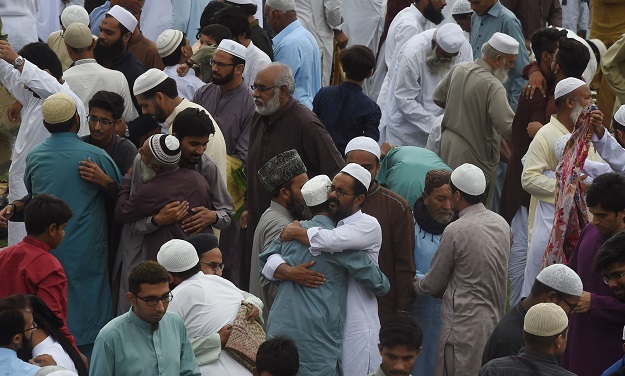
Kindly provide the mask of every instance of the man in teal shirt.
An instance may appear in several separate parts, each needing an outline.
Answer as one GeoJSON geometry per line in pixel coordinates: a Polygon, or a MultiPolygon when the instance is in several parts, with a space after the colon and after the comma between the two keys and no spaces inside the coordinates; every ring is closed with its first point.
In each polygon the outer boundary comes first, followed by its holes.
{"type": "Polygon", "coordinates": [[[166,312],[169,303],[173,298],[169,285],[169,275],[166,269],[155,261],[144,261],[133,268],[128,275],[129,291],[126,296],[132,306],[130,311],[112,320],[99,333],[95,343],[90,368],[90,375],[122,376],[124,375],[201,376],[187,333],[183,320],[176,314],[166,312]]]}

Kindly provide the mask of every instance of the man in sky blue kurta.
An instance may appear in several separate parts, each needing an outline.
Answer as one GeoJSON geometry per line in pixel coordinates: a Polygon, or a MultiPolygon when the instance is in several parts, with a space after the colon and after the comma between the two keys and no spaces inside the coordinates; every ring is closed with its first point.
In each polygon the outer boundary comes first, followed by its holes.
{"type": "Polygon", "coordinates": [[[58,93],[47,98],[41,105],[45,126],[52,135],[33,149],[27,158],[24,180],[29,195],[34,196],[44,193],[53,195],[65,201],[70,207],[74,215],[65,228],[66,236],[62,244],[51,252],[61,263],[69,280],[67,325],[74,337],[82,353],[89,356],[98,331],[112,318],[112,311],[108,272],[107,229],[105,199],[108,192],[98,185],[82,179],[79,170],[79,164],[83,169],[84,173],[90,176],[103,172],[113,180],[111,188],[115,191],[122,177],[113,160],[107,155],[106,151],[82,141],[77,135],[80,122],[73,99],[66,94],[58,93]],[[79,163],[88,160],[93,163],[84,164],[79,163]]]}
{"type": "MultiPolygon", "coordinates": [[[[270,312],[267,324],[267,334],[269,338],[281,335],[288,335],[296,340],[300,357],[299,375],[305,376],[316,375],[343,375],[341,362],[342,350],[343,325],[345,321],[348,280],[348,274],[377,294],[386,294],[390,288],[388,280],[365,251],[346,251],[332,254],[324,252],[313,258],[307,246],[297,241],[281,243],[278,238],[260,256],[260,263],[262,269],[271,255],[278,254],[290,265],[297,265],[314,260],[316,264],[309,269],[325,274],[326,282],[317,288],[309,288],[290,281],[281,281],[279,290],[270,312]]],[[[328,206],[327,187],[331,185],[330,179],[324,174],[313,178],[302,187],[302,195],[314,216],[312,220],[300,222],[303,228],[318,227],[330,230],[335,228],[334,219],[330,218],[328,206]]]]}

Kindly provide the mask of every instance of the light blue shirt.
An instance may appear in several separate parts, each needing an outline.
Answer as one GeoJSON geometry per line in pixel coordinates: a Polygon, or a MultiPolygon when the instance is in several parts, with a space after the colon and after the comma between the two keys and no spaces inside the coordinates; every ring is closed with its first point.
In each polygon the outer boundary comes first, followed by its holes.
{"type": "Polygon", "coordinates": [[[107,0],[104,4],[100,6],[93,9],[89,16],[90,18],[90,28],[93,35],[99,36],[99,26],[104,16],[110,8],[110,2],[111,1],[107,0]]]}
{"type": "Polygon", "coordinates": [[[160,321],[156,330],[152,333],[150,324],[137,317],[132,310],[112,320],[99,333],[95,343],[89,369],[89,374],[94,376],[107,375],[112,376],[157,375],[170,376],[195,375],[200,376],[200,372],[182,319],[177,314],[166,312],[160,321]]]}
{"type": "Polygon", "coordinates": [[[201,15],[209,1],[210,0],[171,0],[172,6],[172,16],[171,29],[178,30],[184,33],[190,44],[193,45],[197,40],[196,36],[198,32],[198,28],[200,27],[200,19],[201,15]]]}
{"type": "Polygon", "coordinates": [[[299,20],[295,20],[273,38],[274,61],[286,64],[291,70],[294,76],[295,82],[295,90],[293,96],[298,101],[312,110],[313,106],[313,99],[321,87],[321,63],[319,49],[316,41],[311,33],[302,26],[299,20]]]}
{"type": "Polygon", "coordinates": [[[529,64],[529,59],[527,50],[525,46],[525,39],[523,35],[520,22],[513,13],[497,1],[490,10],[480,17],[474,12],[471,21],[470,43],[472,47],[474,60],[480,58],[482,55],[481,49],[484,43],[488,42],[495,32],[500,32],[509,35],[519,42],[519,51],[514,66],[508,73],[509,80],[503,85],[506,89],[508,102],[511,108],[516,111],[519,97],[527,81],[522,76],[522,69],[529,64]]]}
{"type": "Polygon", "coordinates": [[[41,368],[23,361],[17,357],[17,353],[13,350],[8,348],[0,347],[0,364],[2,367],[0,370],[0,376],[9,376],[18,375],[23,376],[34,375],[41,368]]]}

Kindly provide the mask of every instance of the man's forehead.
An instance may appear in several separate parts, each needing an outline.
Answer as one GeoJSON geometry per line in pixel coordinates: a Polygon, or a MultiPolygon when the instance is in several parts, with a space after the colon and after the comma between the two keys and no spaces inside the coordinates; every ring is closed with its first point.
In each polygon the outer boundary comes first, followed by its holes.
{"type": "Polygon", "coordinates": [[[117,31],[115,30],[120,30],[120,24],[118,20],[112,16],[108,15],[105,15],[102,19],[101,23],[100,24],[100,28],[103,29],[117,31]]]}

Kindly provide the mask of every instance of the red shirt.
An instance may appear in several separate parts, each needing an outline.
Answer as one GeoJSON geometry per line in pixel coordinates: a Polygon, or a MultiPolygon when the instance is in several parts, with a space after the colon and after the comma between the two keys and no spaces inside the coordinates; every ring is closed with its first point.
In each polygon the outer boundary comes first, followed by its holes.
{"type": "MultiPolygon", "coordinates": [[[[27,235],[21,242],[6,248],[0,252],[0,297],[5,297],[14,294],[27,294],[36,295],[41,298],[54,313],[66,323],[67,307],[67,293],[68,281],[63,268],[57,258],[50,253],[50,246],[27,235]]],[[[75,340],[65,325],[60,329],[75,346],[75,340]]]]}

